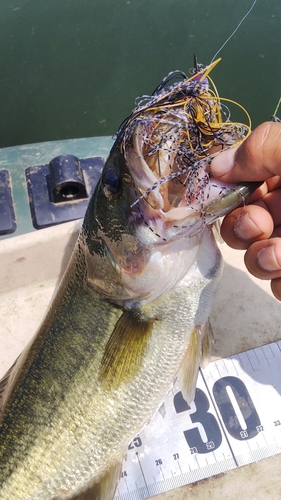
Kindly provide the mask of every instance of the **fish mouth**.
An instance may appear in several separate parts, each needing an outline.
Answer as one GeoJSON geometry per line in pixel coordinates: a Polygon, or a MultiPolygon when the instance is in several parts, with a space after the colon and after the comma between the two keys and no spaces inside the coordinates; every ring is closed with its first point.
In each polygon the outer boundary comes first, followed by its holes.
{"type": "Polygon", "coordinates": [[[190,78],[166,87],[160,84],[157,91],[146,101],[135,108],[124,127],[121,148],[130,170],[133,180],[135,193],[132,208],[144,201],[152,209],[167,222],[185,221],[186,219],[200,216],[207,223],[226,213],[243,201],[249,193],[248,184],[236,186],[222,183],[213,178],[210,165],[213,158],[222,151],[241,144],[250,132],[250,125],[230,121],[230,111],[222,101],[208,76],[211,70],[218,61],[216,61],[190,78]]]}
{"type": "Polygon", "coordinates": [[[220,217],[225,215],[241,203],[261,184],[259,183],[230,184],[224,183],[212,176],[210,165],[213,158],[222,148],[214,144],[206,157],[198,159],[190,163],[182,153],[183,143],[177,151],[174,143],[171,138],[163,144],[161,150],[153,153],[149,149],[143,139],[143,133],[142,126],[138,126],[133,137],[132,146],[126,148],[126,159],[131,168],[132,177],[134,182],[135,199],[131,205],[132,209],[143,200],[167,222],[179,223],[189,218],[201,217],[207,225],[220,217]]]}

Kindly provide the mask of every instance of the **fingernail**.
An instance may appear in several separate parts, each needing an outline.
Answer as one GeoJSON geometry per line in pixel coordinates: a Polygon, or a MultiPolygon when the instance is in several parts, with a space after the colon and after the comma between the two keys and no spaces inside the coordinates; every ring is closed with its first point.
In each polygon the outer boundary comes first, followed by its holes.
{"type": "Polygon", "coordinates": [[[277,261],[275,251],[275,245],[271,245],[264,248],[258,253],[257,257],[257,261],[260,268],[264,271],[270,271],[268,272],[277,271],[281,269],[281,267],[277,261]]]}
{"type": "Polygon", "coordinates": [[[240,216],[236,221],[234,227],[234,233],[239,239],[246,240],[250,240],[256,238],[262,234],[262,233],[258,227],[249,216],[248,212],[243,213],[245,214],[240,215],[240,216]]]}
{"type": "Polygon", "coordinates": [[[228,150],[217,155],[212,161],[211,168],[212,172],[215,177],[219,177],[226,174],[231,171],[234,166],[235,156],[237,148],[232,148],[228,150]]]}

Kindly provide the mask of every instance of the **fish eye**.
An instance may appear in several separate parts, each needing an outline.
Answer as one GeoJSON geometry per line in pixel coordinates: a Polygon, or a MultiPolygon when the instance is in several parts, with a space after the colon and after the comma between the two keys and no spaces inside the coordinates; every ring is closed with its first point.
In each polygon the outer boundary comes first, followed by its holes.
{"type": "Polygon", "coordinates": [[[104,192],[106,196],[110,196],[118,194],[120,192],[122,185],[122,180],[119,171],[114,164],[109,164],[103,172],[102,175],[102,182],[104,190],[104,192]]]}

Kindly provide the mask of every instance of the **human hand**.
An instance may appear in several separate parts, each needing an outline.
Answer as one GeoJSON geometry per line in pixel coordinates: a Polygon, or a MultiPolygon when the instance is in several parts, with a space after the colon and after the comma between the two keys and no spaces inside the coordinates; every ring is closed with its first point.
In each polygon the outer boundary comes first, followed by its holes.
{"type": "Polygon", "coordinates": [[[239,148],[230,149],[220,154],[213,159],[211,169],[214,176],[222,181],[233,183],[247,181],[266,181],[247,199],[246,206],[237,208],[224,218],[221,228],[221,235],[229,246],[236,249],[246,249],[245,262],[248,271],[260,279],[271,280],[271,289],[277,299],[281,301],[281,123],[266,122],[255,129],[239,148]]]}

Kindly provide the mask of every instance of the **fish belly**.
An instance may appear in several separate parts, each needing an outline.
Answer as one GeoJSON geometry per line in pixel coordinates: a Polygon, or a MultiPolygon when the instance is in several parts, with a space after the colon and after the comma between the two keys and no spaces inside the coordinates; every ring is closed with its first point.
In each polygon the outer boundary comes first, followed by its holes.
{"type": "Polygon", "coordinates": [[[115,326],[124,313],[121,309],[100,298],[85,288],[66,287],[67,302],[53,311],[53,321],[50,333],[38,333],[45,338],[34,355],[36,342],[31,346],[29,354],[34,358],[29,365],[24,380],[6,409],[0,429],[0,500],[63,500],[80,497],[84,491],[92,489],[92,500],[110,500],[114,493],[117,472],[128,445],[135,436],[150,420],[171,388],[177,374],[184,385],[182,393],[188,397],[192,394],[197,376],[198,367],[202,360],[204,326],[207,322],[215,291],[221,272],[221,257],[210,228],[206,227],[203,232],[197,260],[185,277],[166,295],[141,308],[140,314],[152,325],[144,342],[142,337],[136,339],[133,327],[131,337],[126,334],[116,346],[116,351],[127,346],[121,346],[122,341],[129,342],[130,355],[118,358],[118,364],[113,360],[114,370],[109,367],[104,381],[101,367],[115,326]],[[181,372],[186,367],[191,374],[182,377],[181,372]],[[194,334],[199,348],[194,348],[194,334]],[[108,488],[108,480],[115,482],[108,488]]]}

